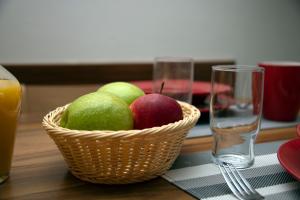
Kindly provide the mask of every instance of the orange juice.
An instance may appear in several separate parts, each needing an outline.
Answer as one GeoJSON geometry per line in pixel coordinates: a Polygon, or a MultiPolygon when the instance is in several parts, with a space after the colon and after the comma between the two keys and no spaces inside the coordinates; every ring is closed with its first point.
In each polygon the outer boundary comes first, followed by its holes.
{"type": "Polygon", "coordinates": [[[0,80],[0,182],[8,176],[10,170],[12,158],[14,143],[17,121],[20,109],[21,97],[21,88],[19,83],[15,80],[0,80]]]}

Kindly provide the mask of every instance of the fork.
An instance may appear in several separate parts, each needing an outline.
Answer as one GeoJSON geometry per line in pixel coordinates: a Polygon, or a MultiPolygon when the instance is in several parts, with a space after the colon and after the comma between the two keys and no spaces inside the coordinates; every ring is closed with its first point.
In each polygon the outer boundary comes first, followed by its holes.
{"type": "Polygon", "coordinates": [[[236,197],[241,200],[257,200],[264,199],[264,197],[257,192],[249,183],[243,176],[232,164],[225,162],[220,162],[219,161],[218,166],[227,184],[236,197]]]}

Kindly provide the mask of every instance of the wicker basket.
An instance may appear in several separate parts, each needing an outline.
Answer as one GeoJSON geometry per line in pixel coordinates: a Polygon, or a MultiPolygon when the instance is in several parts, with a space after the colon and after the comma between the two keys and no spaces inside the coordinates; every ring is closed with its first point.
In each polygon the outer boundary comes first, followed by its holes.
{"type": "Polygon", "coordinates": [[[169,169],[179,153],[183,142],[187,133],[196,123],[200,115],[199,110],[193,106],[179,101],[184,114],[184,119],[167,125],[140,130],[116,131],[83,131],[66,129],[59,126],[60,117],[68,105],[56,109],[45,116],[43,120],[43,125],[48,134],[55,142],[62,154],[72,174],[82,180],[94,183],[111,184],[122,184],[145,181],[156,177],[162,174],[169,169]]]}

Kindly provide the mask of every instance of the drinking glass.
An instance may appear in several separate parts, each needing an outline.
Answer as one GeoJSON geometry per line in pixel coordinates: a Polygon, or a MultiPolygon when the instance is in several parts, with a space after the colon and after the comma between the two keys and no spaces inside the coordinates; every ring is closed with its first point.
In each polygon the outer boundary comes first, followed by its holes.
{"type": "Polygon", "coordinates": [[[192,100],[192,91],[194,76],[194,71],[193,58],[165,57],[160,57],[155,59],[153,71],[153,93],[161,93],[165,95],[173,98],[177,100],[186,102],[191,104],[192,100]],[[161,92],[161,87],[164,82],[164,86],[161,92]]]}
{"type": "Polygon", "coordinates": [[[21,98],[21,87],[17,79],[10,73],[4,68],[0,65],[0,126],[0,184],[4,182],[8,178],[11,166],[14,144],[15,136],[18,118],[20,110],[21,98]]]}
{"type": "Polygon", "coordinates": [[[257,135],[260,129],[260,125],[263,99],[263,91],[264,69],[260,67],[252,66],[227,66],[213,66],[211,84],[212,84],[210,104],[210,125],[213,135],[213,141],[212,158],[215,163],[226,162],[233,164],[236,168],[243,168],[250,167],[254,162],[254,143],[257,135]],[[225,92],[217,93],[219,87],[224,86],[225,85],[231,88],[231,89],[225,92]]]}

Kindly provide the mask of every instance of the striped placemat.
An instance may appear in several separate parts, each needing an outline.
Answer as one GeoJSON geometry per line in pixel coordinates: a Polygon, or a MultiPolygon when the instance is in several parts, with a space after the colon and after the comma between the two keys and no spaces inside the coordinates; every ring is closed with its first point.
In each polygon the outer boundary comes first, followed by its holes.
{"type": "MultiPolygon", "coordinates": [[[[221,174],[218,167],[211,163],[210,152],[203,152],[179,156],[173,166],[163,177],[170,182],[199,199],[236,199],[232,194],[221,174]]],[[[296,181],[293,177],[284,170],[279,163],[276,152],[279,146],[282,142],[271,142],[273,143],[260,144],[256,145],[256,149],[257,155],[255,159],[255,164],[250,168],[242,170],[241,171],[253,187],[257,189],[259,193],[260,193],[268,199],[272,200],[291,199],[300,199],[300,182],[296,181]]]]}

